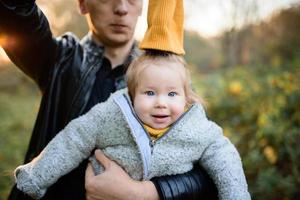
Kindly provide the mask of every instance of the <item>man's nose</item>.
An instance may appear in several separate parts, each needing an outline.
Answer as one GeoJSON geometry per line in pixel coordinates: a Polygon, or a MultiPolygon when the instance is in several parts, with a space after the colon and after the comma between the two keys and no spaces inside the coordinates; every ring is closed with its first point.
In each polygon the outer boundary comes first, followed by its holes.
{"type": "Polygon", "coordinates": [[[118,0],[114,8],[114,13],[121,16],[124,15],[126,15],[128,12],[128,0],[118,0]]]}

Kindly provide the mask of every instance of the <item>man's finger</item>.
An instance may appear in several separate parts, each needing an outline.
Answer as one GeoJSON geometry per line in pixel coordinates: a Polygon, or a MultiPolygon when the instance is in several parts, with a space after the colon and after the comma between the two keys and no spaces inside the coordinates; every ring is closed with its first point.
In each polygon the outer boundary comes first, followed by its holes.
{"type": "Polygon", "coordinates": [[[111,162],[111,160],[105,156],[103,152],[101,150],[97,149],[95,152],[95,156],[97,160],[101,163],[104,168],[106,169],[110,166],[111,162]]]}
{"type": "Polygon", "coordinates": [[[85,178],[87,180],[90,178],[95,176],[91,163],[88,163],[88,165],[86,169],[85,178]]]}

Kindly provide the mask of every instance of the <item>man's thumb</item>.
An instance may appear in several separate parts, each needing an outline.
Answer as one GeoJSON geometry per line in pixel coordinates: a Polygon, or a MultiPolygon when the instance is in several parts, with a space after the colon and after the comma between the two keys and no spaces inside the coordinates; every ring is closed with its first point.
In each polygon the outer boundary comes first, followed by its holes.
{"type": "Polygon", "coordinates": [[[105,156],[103,152],[101,150],[97,149],[96,151],[95,149],[95,155],[96,159],[100,162],[105,169],[106,169],[110,166],[111,160],[105,156]]]}

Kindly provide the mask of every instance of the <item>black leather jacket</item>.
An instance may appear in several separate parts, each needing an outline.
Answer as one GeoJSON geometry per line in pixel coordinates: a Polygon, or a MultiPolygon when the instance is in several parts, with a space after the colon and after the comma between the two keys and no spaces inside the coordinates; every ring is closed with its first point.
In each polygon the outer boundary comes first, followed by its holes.
{"type": "MultiPolygon", "coordinates": [[[[90,40],[85,40],[80,43],[78,39],[72,34],[67,34],[58,38],[53,37],[46,18],[36,5],[34,0],[0,0],[0,36],[4,37],[5,42],[1,44],[10,58],[19,68],[36,82],[43,94],[40,107],[25,160],[26,163],[38,155],[51,139],[72,119],[81,115],[87,103],[96,77],[96,73],[102,63],[104,49],[97,46],[97,51],[91,50],[94,45],[90,40]]],[[[185,174],[168,177],[163,177],[152,179],[159,193],[161,199],[205,199],[205,194],[216,194],[216,193],[209,179],[202,170],[196,169],[185,174]]],[[[84,175],[87,161],[84,161],[79,167],[60,179],[48,191],[43,199],[52,200],[61,199],[65,200],[70,199],[74,200],[85,199],[84,182],[84,175]]],[[[13,200],[32,199],[22,193],[14,187],[9,198],[13,200]]],[[[135,51],[133,50],[131,57],[135,57],[135,51]]]]}

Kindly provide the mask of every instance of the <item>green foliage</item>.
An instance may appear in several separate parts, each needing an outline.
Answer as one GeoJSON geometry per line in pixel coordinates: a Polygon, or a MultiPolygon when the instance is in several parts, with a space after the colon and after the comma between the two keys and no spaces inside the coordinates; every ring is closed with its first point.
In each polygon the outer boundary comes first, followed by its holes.
{"type": "Polygon", "coordinates": [[[16,166],[23,163],[24,157],[31,134],[31,131],[37,111],[37,101],[38,93],[37,88],[33,87],[32,83],[19,74],[21,73],[15,71],[6,73],[7,72],[0,71],[0,112],[0,188],[0,199],[5,200],[14,182],[14,179],[12,173],[16,166]],[[6,81],[6,85],[1,81],[4,76],[7,80],[11,80],[10,77],[15,80],[8,84],[11,81],[6,81]]]}
{"type": "Polygon", "coordinates": [[[248,68],[242,67],[230,68],[210,74],[201,76],[201,81],[197,82],[198,89],[205,98],[208,103],[208,109],[209,117],[218,122],[224,129],[224,134],[230,138],[232,142],[236,145],[242,157],[245,171],[248,182],[253,199],[268,199],[272,200],[295,199],[299,199],[300,195],[298,187],[300,184],[300,148],[299,144],[300,138],[300,68],[286,67],[271,68],[266,66],[248,68]]]}
{"type": "Polygon", "coordinates": [[[232,30],[224,33],[218,40],[222,46],[221,53],[224,57],[221,64],[223,68],[205,75],[201,66],[196,66],[201,75],[194,74],[195,83],[200,93],[207,99],[209,116],[223,127],[225,133],[237,147],[242,158],[249,187],[253,199],[286,200],[293,200],[300,199],[300,193],[298,188],[300,184],[300,107],[300,19],[300,5],[282,11],[267,21],[245,27],[240,30],[232,30]]]}

